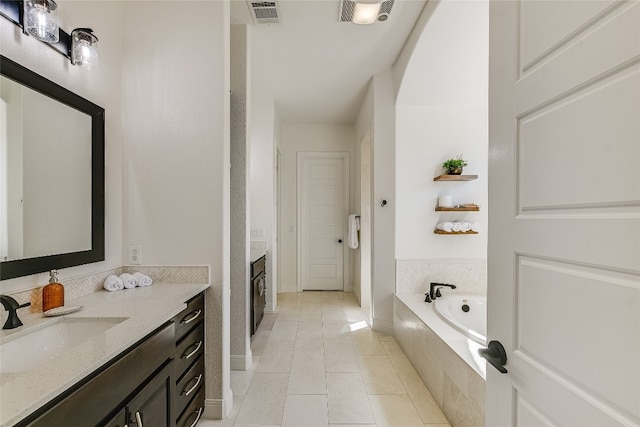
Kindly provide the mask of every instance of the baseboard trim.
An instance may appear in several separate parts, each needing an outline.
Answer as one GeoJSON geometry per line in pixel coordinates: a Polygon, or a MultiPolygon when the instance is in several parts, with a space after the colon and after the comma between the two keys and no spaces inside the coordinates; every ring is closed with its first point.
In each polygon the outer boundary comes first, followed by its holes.
{"type": "Polygon", "coordinates": [[[252,354],[251,349],[248,349],[248,354],[244,355],[230,355],[230,369],[233,371],[246,371],[250,369],[252,364],[252,354]]]}
{"type": "Polygon", "coordinates": [[[390,336],[394,336],[394,332],[393,323],[391,322],[373,318],[372,321],[372,329],[374,330],[390,336]]]}
{"type": "Polygon", "coordinates": [[[221,399],[205,399],[204,411],[203,416],[204,419],[213,419],[217,420],[224,419],[228,416],[231,411],[233,407],[233,394],[230,388],[225,393],[225,398],[221,399]]]}

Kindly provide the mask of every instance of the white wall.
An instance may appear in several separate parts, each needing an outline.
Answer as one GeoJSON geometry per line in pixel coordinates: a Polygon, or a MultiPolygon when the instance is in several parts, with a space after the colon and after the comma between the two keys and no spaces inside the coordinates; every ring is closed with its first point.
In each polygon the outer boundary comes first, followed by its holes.
{"type": "MultiPolygon", "coordinates": [[[[283,225],[282,252],[285,262],[282,263],[281,279],[282,287],[281,292],[296,292],[297,274],[297,234],[298,230],[297,217],[297,153],[307,151],[315,152],[330,151],[345,151],[350,153],[350,208],[354,210],[357,202],[354,191],[356,167],[355,163],[355,130],[353,125],[304,125],[282,124],[282,149],[284,158],[283,215],[283,225]]],[[[349,276],[345,273],[346,291],[351,291],[351,284],[349,276]]]]}
{"type": "Polygon", "coordinates": [[[427,3],[410,39],[411,43],[406,44],[394,68],[394,76],[396,80],[397,105],[487,105],[488,89],[488,0],[441,0],[427,3]]]}
{"type": "Polygon", "coordinates": [[[371,162],[370,166],[371,188],[371,261],[371,286],[372,328],[387,334],[393,334],[393,294],[395,290],[395,220],[396,202],[395,191],[395,102],[393,74],[391,68],[374,76],[363,101],[355,126],[357,140],[361,141],[369,132],[370,138],[371,162]],[[386,200],[387,204],[382,208],[381,201],[386,200]]]}
{"type": "Polygon", "coordinates": [[[229,376],[229,182],[230,178],[229,113],[230,74],[229,69],[229,25],[228,2],[196,1],[168,2],[162,1],[124,3],[123,120],[125,147],[125,229],[124,252],[131,245],[142,245],[142,263],[146,265],[209,265],[212,286],[206,294],[207,314],[206,341],[214,345],[206,345],[207,368],[206,417],[218,417],[227,415],[232,403],[229,376]],[[187,30],[176,23],[189,23],[187,30]]]}
{"type": "Polygon", "coordinates": [[[397,106],[396,160],[398,165],[396,173],[397,185],[396,254],[397,259],[434,258],[486,258],[487,240],[487,145],[487,107],[479,106],[397,106]],[[464,174],[478,174],[479,180],[465,182],[434,182],[433,178],[442,173],[441,163],[460,154],[470,163],[464,170],[464,174]],[[436,223],[445,220],[463,220],[481,223],[484,232],[471,236],[442,236],[433,233],[436,223]],[[475,203],[481,206],[481,212],[434,212],[440,195],[451,195],[454,203],[475,203]]]}
{"type": "MultiPolygon", "coordinates": [[[[60,25],[67,32],[76,27],[92,27],[100,39],[99,46],[100,64],[97,70],[88,71],[72,65],[68,59],[34,38],[23,35],[18,27],[1,17],[0,34],[0,51],[7,57],[104,108],[106,112],[105,137],[105,185],[106,189],[105,200],[106,209],[105,214],[105,261],[60,270],[59,278],[63,283],[67,279],[113,269],[122,266],[122,171],[121,70],[122,44],[123,46],[121,2],[112,1],[60,1],[59,5],[60,25]]],[[[34,275],[2,281],[0,285],[2,293],[13,293],[41,286],[48,282],[48,272],[34,275]]],[[[55,173],[57,165],[51,165],[51,172],[55,173]]]]}
{"type": "Polygon", "coordinates": [[[396,257],[398,261],[398,291],[419,288],[416,283],[455,278],[465,283],[456,282],[462,292],[483,293],[486,287],[488,152],[488,1],[457,1],[443,0],[427,3],[414,33],[401,54],[395,69],[398,92],[396,102],[396,179],[397,201],[396,232],[396,257]],[[440,166],[445,160],[461,155],[470,163],[464,170],[464,174],[477,174],[479,179],[467,182],[434,182],[432,178],[443,173],[440,166]],[[438,221],[455,219],[479,223],[483,231],[479,235],[461,236],[437,236],[433,231],[438,221]],[[435,212],[438,196],[452,195],[454,204],[475,203],[481,206],[480,212],[447,213],[435,212]],[[426,275],[417,278],[416,274],[426,275]]]}
{"type": "Polygon", "coordinates": [[[230,207],[232,214],[230,218],[231,235],[230,248],[231,257],[230,264],[230,295],[231,317],[230,326],[231,370],[248,370],[252,363],[252,354],[250,346],[250,321],[251,299],[249,251],[250,182],[249,178],[250,148],[248,131],[249,127],[248,107],[250,103],[250,89],[249,70],[250,58],[248,40],[248,27],[244,25],[231,25],[231,32],[231,158],[231,203],[230,207]]]}
{"type": "Polygon", "coordinates": [[[395,182],[396,163],[395,156],[395,135],[396,123],[393,88],[393,76],[390,69],[374,76],[373,81],[373,113],[371,146],[372,154],[372,261],[372,327],[385,333],[393,334],[393,294],[395,290],[395,249],[394,245],[395,237],[396,207],[395,182]],[[383,200],[387,201],[385,207],[381,206],[383,200]]]}
{"type": "MultiPolygon", "coordinates": [[[[275,311],[277,304],[277,292],[275,288],[275,276],[277,270],[275,245],[276,233],[275,197],[276,173],[275,166],[276,144],[275,135],[277,119],[274,101],[257,85],[253,85],[251,95],[251,127],[250,131],[251,139],[250,155],[251,159],[250,166],[250,204],[251,208],[250,225],[252,232],[260,231],[264,237],[252,237],[251,240],[258,240],[267,242],[268,253],[266,283],[266,311],[275,311]]],[[[252,76],[256,75],[255,67],[252,71],[252,76]]]]}

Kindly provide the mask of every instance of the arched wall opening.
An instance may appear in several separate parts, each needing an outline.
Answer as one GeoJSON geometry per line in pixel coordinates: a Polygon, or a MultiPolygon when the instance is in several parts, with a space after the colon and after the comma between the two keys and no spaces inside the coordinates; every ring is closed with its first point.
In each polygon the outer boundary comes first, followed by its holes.
{"type": "Polygon", "coordinates": [[[428,2],[412,36],[393,69],[396,83],[395,134],[396,204],[395,227],[396,293],[423,292],[431,280],[458,284],[458,292],[486,294],[487,207],[488,115],[488,36],[489,26],[488,1],[446,1],[428,2]],[[461,155],[470,163],[463,173],[478,175],[478,180],[466,182],[436,182],[433,178],[443,173],[441,166],[444,161],[461,155]],[[439,221],[467,221],[478,224],[482,231],[476,235],[436,235],[433,230],[439,221]],[[480,205],[480,212],[436,212],[437,200],[442,195],[451,195],[454,204],[473,203],[480,205]]]}

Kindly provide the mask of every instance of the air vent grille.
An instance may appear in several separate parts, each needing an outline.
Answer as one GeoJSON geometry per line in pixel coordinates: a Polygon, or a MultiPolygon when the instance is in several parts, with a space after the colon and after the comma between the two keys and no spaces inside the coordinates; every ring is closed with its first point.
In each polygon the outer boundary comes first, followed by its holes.
{"type": "Polygon", "coordinates": [[[247,0],[251,13],[253,19],[255,24],[268,24],[279,23],[280,19],[279,14],[277,8],[277,3],[272,1],[256,2],[252,2],[247,0]]]}
{"type": "MultiPolygon", "coordinates": [[[[341,3],[339,18],[339,22],[351,22],[353,18],[355,7],[356,2],[349,0],[342,0],[341,3]]],[[[387,17],[391,12],[394,2],[394,0],[387,0],[382,2],[380,11],[379,15],[379,19],[381,22],[387,19],[380,19],[380,16],[384,16],[387,17]]]]}

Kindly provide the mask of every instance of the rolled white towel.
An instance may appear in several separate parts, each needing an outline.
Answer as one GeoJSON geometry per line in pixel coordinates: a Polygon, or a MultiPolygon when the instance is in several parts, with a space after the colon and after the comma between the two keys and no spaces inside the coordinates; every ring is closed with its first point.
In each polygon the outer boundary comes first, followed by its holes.
{"type": "Polygon", "coordinates": [[[453,228],[453,223],[451,222],[439,222],[438,224],[437,222],[436,229],[438,230],[447,232],[451,232],[453,228]]]}
{"type": "Polygon", "coordinates": [[[152,285],[153,280],[149,276],[139,272],[137,272],[133,274],[134,277],[137,281],[138,286],[143,287],[149,286],[152,285]]]}
{"type": "Polygon", "coordinates": [[[123,273],[120,277],[120,278],[124,284],[124,287],[127,289],[135,288],[138,284],[137,280],[136,279],[133,275],[127,273],[123,273]]]}
{"type": "Polygon", "coordinates": [[[482,230],[480,224],[481,223],[475,222],[472,224],[471,225],[471,230],[475,232],[480,232],[482,230]]]}
{"type": "Polygon", "coordinates": [[[106,290],[111,292],[120,290],[124,289],[124,285],[122,281],[119,277],[114,275],[109,275],[105,280],[103,284],[103,288],[106,290]]]}
{"type": "Polygon", "coordinates": [[[462,226],[461,222],[457,221],[455,221],[454,223],[453,221],[453,226],[452,231],[454,232],[458,232],[462,231],[462,226]]]}
{"type": "Polygon", "coordinates": [[[456,221],[454,224],[455,227],[455,223],[459,223],[461,228],[460,229],[461,232],[467,232],[471,230],[471,223],[470,223],[466,221],[456,221]]]}
{"type": "Polygon", "coordinates": [[[353,249],[357,249],[359,245],[358,237],[359,223],[359,216],[354,214],[350,214],[348,218],[348,237],[347,241],[349,248],[353,249]]]}

